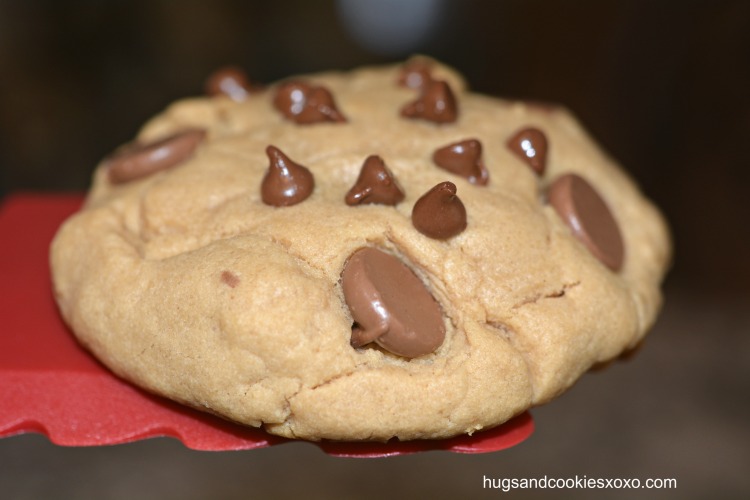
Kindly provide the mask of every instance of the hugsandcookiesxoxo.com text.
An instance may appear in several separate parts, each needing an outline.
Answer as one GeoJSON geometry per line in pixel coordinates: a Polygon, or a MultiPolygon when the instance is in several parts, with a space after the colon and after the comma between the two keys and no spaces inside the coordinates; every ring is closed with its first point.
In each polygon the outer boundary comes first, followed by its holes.
{"type": "Polygon", "coordinates": [[[642,489],[677,489],[677,478],[649,478],[642,480],[635,478],[591,478],[584,475],[571,478],[558,478],[545,476],[532,478],[495,478],[482,475],[482,489],[498,489],[506,492],[517,489],[642,489]]]}

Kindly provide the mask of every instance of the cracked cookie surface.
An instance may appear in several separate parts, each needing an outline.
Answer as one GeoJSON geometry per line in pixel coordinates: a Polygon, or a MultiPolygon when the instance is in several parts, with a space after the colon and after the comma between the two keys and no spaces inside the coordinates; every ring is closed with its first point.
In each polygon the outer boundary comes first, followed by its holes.
{"type": "MultiPolygon", "coordinates": [[[[64,317],[82,343],[117,374],[149,390],[194,407],[283,436],[310,439],[374,440],[440,438],[492,427],[563,392],[588,369],[636,346],[654,321],[661,303],[660,284],[671,256],[667,228],[657,209],[641,195],[633,181],[598,147],[566,109],[497,99],[469,92],[457,72],[430,60],[422,88],[403,85],[410,64],[308,75],[247,93],[190,98],[175,103],[144,126],[135,144],[117,151],[98,166],[85,207],[63,225],[53,243],[51,258],[56,299],[64,317]],[[350,257],[363,248],[373,248],[402,262],[439,306],[444,331],[438,347],[406,357],[387,350],[391,342],[351,343],[357,326],[340,281],[350,257]],[[600,235],[597,222],[582,216],[587,204],[573,198],[581,182],[606,204],[621,238],[622,262],[604,259],[586,246],[600,235]],[[556,180],[573,175],[566,189],[549,194],[556,180]],[[445,183],[442,198],[422,200],[445,183]],[[264,180],[275,167],[275,185],[264,180]],[[456,107],[445,113],[441,99],[456,107]]],[[[404,327],[404,339],[420,329],[418,325],[404,327]]]]}

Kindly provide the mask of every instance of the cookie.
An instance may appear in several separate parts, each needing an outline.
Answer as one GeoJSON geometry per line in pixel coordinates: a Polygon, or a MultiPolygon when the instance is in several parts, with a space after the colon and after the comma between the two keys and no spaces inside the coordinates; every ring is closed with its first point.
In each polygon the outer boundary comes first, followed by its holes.
{"type": "Polygon", "coordinates": [[[116,150],[97,167],[85,206],[59,229],[51,250],[54,290],[62,315],[82,344],[120,376],[152,392],[239,423],[291,438],[351,440],[443,438],[493,427],[562,393],[592,366],[611,360],[639,344],[655,319],[661,303],[660,285],[668,266],[671,249],[665,220],[622,169],[594,143],[571,114],[561,107],[503,100],[470,92],[456,71],[424,57],[397,65],[300,76],[261,88],[235,69],[227,69],[208,80],[208,95],[178,101],[146,124],[132,143],[116,150]]]}

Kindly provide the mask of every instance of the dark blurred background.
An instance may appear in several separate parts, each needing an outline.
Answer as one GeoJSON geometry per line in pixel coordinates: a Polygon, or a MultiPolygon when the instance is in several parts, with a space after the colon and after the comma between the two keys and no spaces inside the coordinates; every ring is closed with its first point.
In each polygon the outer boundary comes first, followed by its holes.
{"type": "MultiPolygon", "coordinates": [[[[675,262],[667,283],[667,307],[643,353],[630,363],[587,378],[567,396],[536,414],[540,428],[535,443],[497,456],[517,458],[528,467],[473,461],[476,473],[500,476],[503,471],[543,474],[557,466],[566,471],[600,467],[611,476],[620,472],[680,475],[685,486],[675,498],[705,498],[707,492],[748,493],[750,485],[738,472],[750,469],[747,397],[750,392],[750,269],[749,244],[750,136],[750,1],[693,0],[673,1],[434,0],[122,1],[0,0],[0,195],[16,191],[85,191],[95,163],[118,145],[131,139],[144,121],[178,98],[202,93],[205,77],[218,66],[237,63],[257,82],[268,82],[296,73],[397,61],[417,52],[431,55],[461,70],[475,91],[499,96],[559,102],[570,108],[607,150],[625,166],[668,216],[675,240],[675,262]],[[612,437],[610,423],[615,421],[622,434],[612,437]],[[575,437],[568,446],[561,444],[562,434],[575,437]],[[647,438],[643,428],[659,429],[647,438]]],[[[42,456],[73,456],[33,438],[23,436],[0,444],[0,453],[27,452],[30,467],[42,456]]],[[[113,464],[129,453],[189,460],[179,446],[146,444],[109,452],[113,464]]],[[[283,464],[292,452],[252,452],[283,464]]],[[[476,476],[460,488],[470,496],[481,492],[476,476]]],[[[440,481],[464,484],[449,473],[440,472],[440,481]]],[[[75,454],[97,460],[94,450],[75,454]]],[[[357,466],[356,474],[367,474],[365,465],[357,466]]],[[[436,493],[452,491],[444,483],[436,493]]]]}

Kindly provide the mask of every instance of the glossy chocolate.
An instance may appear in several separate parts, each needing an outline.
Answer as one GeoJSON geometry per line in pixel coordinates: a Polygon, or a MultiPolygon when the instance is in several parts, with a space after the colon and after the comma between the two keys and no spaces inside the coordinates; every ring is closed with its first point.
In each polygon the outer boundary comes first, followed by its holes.
{"type": "Polygon", "coordinates": [[[412,223],[417,230],[428,237],[436,239],[448,239],[462,232],[467,226],[467,214],[462,201],[458,198],[456,185],[447,181],[438,184],[422,196],[415,204],[412,211],[412,223]]]}
{"type": "Polygon", "coordinates": [[[371,155],[364,162],[357,180],[354,185],[346,195],[345,202],[349,205],[372,204],[395,205],[402,201],[406,196],[393,175],[379,156],[371,155]]]}
{"type": "Polygon", "coordinates": [[[321,86],[314,86],[302,81],[291,81],[278,86],[273,102],[275,107],[287,118],[298,124],[311,124],[323,122],[346,122],[346,118],[337,108],[332,95],[329,90],[321,86]]]}
{"type": "Polygon", "coordinates": [[[108,176],[111,183],[115,184],[127,182],[148,176],[158,171],[170,168],[183,162],[192,156],[196,148],[205,139],[206,131],[202,129],[186,129],[159,140],[145,144],[136,143],[123,147],[105,160],[108,176]]]}
{"type": "Polygon", "coordinates": [[[276,147],[269,145],[266,150],[270,163],[267,171],[261,183],[261,194],[262,200],[265,204],[278,207],[294,205],[303,201],[311,195],[314,189],[314,178],[311,172],[305,167],[293,161],[276,147]]]}
{"type": "Polygon", "coordinates": [[[261,89],[251,83],[244,71],[237,67],[233,66],[229,66],[218,69],[210,75],[205,84],[205,92],[210,96],[224,95],[235,101],[239,102],[245,100],[251,93],[259,91],[261,89]]]}
{"type": "Polygon", "coordinates": [[[422,119],[440,124],[456,122],[458,115],[458,108],[456,99],[448,83],[444,81],[436,80],[431,80],[423,86],[419,97],[414,101],[406,104],[401,110],[401,115],[407,118],[418,119],[422,119]]]}
{"type": "Polygon", "coordinates": [[[468,139],[459,142],[447,145],[436,150],[433,155],[433,162],[438,166],[442,168],[467,179],[470,183],[478,185],[487,185],[489,178],[489,174],[482,160],[482,145],[477,139],[468,139]]]}
{"type": "Polygon", "coordinates": [[[398,79],[398,85],[420,90],[428,81],[432,80],[431,73],[432,65],[427,59],[416,57],[406,62],[402,67],[398,79]]]}
{"type": "Polygon", "coordinates": [[[530,166],[535,173],[540,176],[544,174],[546,167],[548,144],[547,138],[541,130],[531,127],[527,127],[518,131],[512,136],[508,140],[506,144],[509,149],[530,166]]]}
{"type": "Polygon", "coordinates": [[[356,251],[349,258],[340,277],[345,300],[355,323],[352,330],[351,345],[356,348],[374,342],[390,352],[410,359],[434,352],[444,342],[445,330],[441,308],[422,282],[409,267],[396,257],[375,248],[366,247],[356,251]]]}
{"type": "Polygon", "coordinates": [[[583,178],[575,174],[566,174],[556,179],[548,189],[547,196],[549,202],[578,239],[585,245],[592,254],[613,271],[617,271],[621,269],[624,259],[624,244],[618,225],[606,203],[592,186],[583,178]]]}

